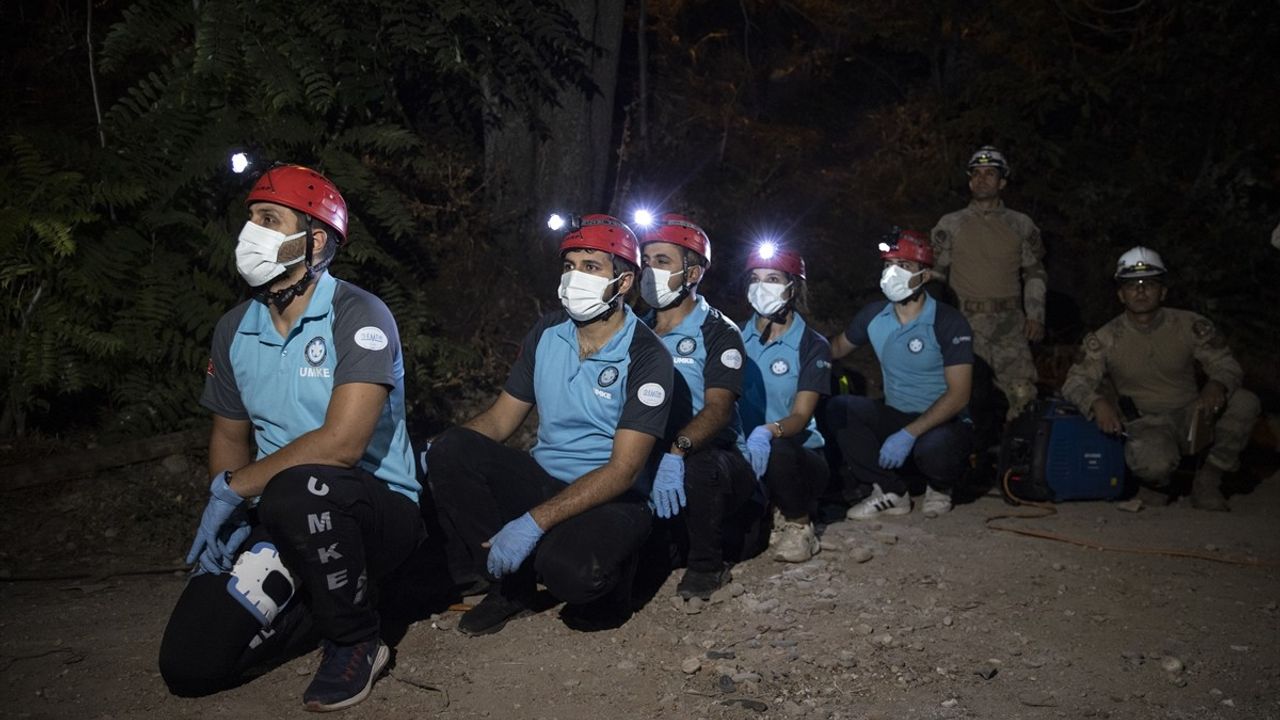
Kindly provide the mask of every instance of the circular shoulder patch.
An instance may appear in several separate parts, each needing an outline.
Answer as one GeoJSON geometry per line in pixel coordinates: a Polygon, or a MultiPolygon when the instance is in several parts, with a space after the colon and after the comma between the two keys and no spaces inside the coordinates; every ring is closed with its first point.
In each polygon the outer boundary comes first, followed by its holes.
{"type": "Polygon", "coordinates": [[[1085,349],[1091,353],[1099,353],[1103,348],[1101,340],[1093,333],[1089,333],[1085,339],[1085,349]]]}
{"type": "Polygon", "coordinates": [[[697,344],[695,339],[688,337],[684,337],[677,344],[677,351],[680,355],[685,356],[691,355],[696,350],[697,344]]]}
{"type": "Polygon", "coordinates": [[[665,400],[666,391],[659,383],[653,382],[642,385],[637,392],[637,399],[643,404],[650,407],[659,407],[665,400]]]}
{"type": "Polygon", "coordinates": [[[723,365],[731,369],[741,369],[743,360],[741,353],[736,349],[728,349],[721,354],[720,359],[723,365]]]}
{"type": "Polygon", "coordinates": [[[388,338],[384,331],[377,327],[373,326],[368,326],[358,329],[354,336],[354,340],[358,346],[371,351],[379,351],[385,349],[388,345],[388,338]]]}
{"type": "Polygon", "coordinates": [[[1195,336],[1200,339],[1204,340],[1213,336],[1215,332],[1213,324],[1208,320],[1204,318],[1200,318],[1193,323],[1192,330],[1195,336]]]}

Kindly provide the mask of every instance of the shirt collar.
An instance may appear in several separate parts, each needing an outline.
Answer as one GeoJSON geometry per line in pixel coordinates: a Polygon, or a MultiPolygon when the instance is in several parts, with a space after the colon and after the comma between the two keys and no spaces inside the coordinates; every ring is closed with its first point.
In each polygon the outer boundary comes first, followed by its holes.
{"type": "MultiPolygon", "coordinates": [[[[595,353],[587,358],[607,363],[620,362],[626,358],[637,317],[630,307],[624,304],[622,309],[624,314],[624,322],[617,332],[595,353]]],[[[570,346],[576,356],[579,351],[577,325],[570,319],[551,329],[555,336],[570,346]]]]}
{"type": "MultiPolygon", "coordinates": [[[[792,311],[794,318],[790,327],[781,335],[772,334],[768,345],[779,343],[794,348],[798,348],[800,340],[806,326],[802,316],[798,312],[792,311]]],[[[760,314],[754,313],[747,323],[743,341],[750,339],[759,342],[760,333],[755,323],[760,314]]]]}
{"type": "MultiPolygon", "coordinates": [[[[337,281],[326,271],[322,271],[318,278],[314,279],[315,289],[303,314],[299,317],[300,322],[327,316],[332,309],[333,298],[337,281]]],[[[252,299],[247,315],[237,331],[243,334],[264,336],[279,339],[279,335],[272,321],[267,303],[252,299]]]]}
{"type": "Polygon", "coordinates": [[[900,323],[895,312],[895,303],[889,301],[876,316],[889,318],[904,329],[914,325],[924,325],[933,326],[936,320],[937,304],[933,297],[925,293],[924,298],[924,306],[920,314],[905,324],[900,323]]]}

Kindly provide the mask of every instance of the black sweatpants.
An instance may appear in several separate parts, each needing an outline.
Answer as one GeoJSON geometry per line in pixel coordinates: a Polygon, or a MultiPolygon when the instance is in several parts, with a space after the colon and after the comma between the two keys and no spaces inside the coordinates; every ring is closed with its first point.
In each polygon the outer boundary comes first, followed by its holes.
{"type": "Polygon", "coordinates": [[[772,439],[768,465],[763,479],[769,492],[771,502],[785,518],[792,519],[807,517],[816,509],[818,498],[826,486],[829,476],[829,467],[822,450],[806,448],[804,443],[808,436],[807,431],[791,436],[772,439]]]}
{"type": "Polygon", "coordinates": [[[687,540],[687,567],[692,570],[708,572],[720,571],[726,561],[737,562],[759,552],[763,548],[754,548],[749,538],[754,537],[765,514],[763,506],[757,499],[757,484],[750,465],[737,448],[704,447],[684,458],[684,480],[687,502],[686,508],[673,521],[678,528],[682,517],[687,540]]]}
{"type": "Polygon", "coordinates": [[[935,490],[950,493],[967,468],[972,442],[972,424],[957,417],[930,430],[918,437],[904,465],[893,471],[879,466],[879,451],[885,439],[919,417],[919,413],[907,413],[862,396],[842,395],[828,402],[829,423],[835,434],[846,464],[850,467],[856,480],[865,485],[878,484],[884,492],[902,495],[908,492],[906,477],[914,471],[924,476],[928,486],[935,490]]]}
{"type": "Polygon", "coordinates": [[[342,645],[376,638],[380,629],[374,594],[376,583],[397,568],[412,553],[424,534],[417,504],[362,469],[303,464],[281,472],[270,481],[256,509],[250,513],[253,528],[230,574],[193,574],[175,606],[162,639],[159,658],[160,671],[171,691],[180,695],[203,695],[232,686],[243,679],[246,671],[278,657],[301,631],[313,627],[319,636],[342,645]]]}
{"type": "MultiPolygon", "coordinates": [[[[428,452],[429,481],[445,527],[451,527],[459,535],[448,542],[461,542],[482,567],[489,551],[481,546],[509,522],[565,489],[566,484],[549,475],[528,453],[500,444],[477,432],[457,426],[436,437],[428,452]]],[[[531,567],[554,596],[570,604],[584,604],[603,597],[635,570],[635,559],[652,526],[652,512],[642,494],[629,489],[625,494],[562,522],[546,532],[517,577],[532,582],[534,575],[526,570],[531,567]]]]}

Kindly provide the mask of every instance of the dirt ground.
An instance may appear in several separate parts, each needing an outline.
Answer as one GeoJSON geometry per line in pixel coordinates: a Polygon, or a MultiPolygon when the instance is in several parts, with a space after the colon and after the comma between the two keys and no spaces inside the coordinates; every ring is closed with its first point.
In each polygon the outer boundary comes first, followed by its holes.
{"type": "MultiPolygon", "coordinates": [[[[1127,513],[1108,503],[1068,503],[1047,519],[997,521],[1111,546],[1183,550],[1262,566],[1165,555],[1111,552],[991,530],[985,519],[1012,509],[991,495],[931,521],[919,513],[879,523],[834,522],[823,529],[823,551],[811,562],[790,566],[761,557],[735,567],[735,584],[698,608],[672,601],[678,571],[622,629],[587,634],[569,630],[554,609],[514,621],[497,635],[469,639],[455,630],[459,614],[438,602],[424,607],[399,643],[394,668],[347,717],[408,718],[1241,718],[1280,718],[1280,483],[1275,454],[1265,454],[1228,514],[1196,512],[1185,502],[1127,513]]],[[[243,686],[203,700],[171,697],[156,673],[159,636],[184,580],[176,568],[203,498],[200,463],[179,456],[87,480],[6,494],[0,512],[0,693],[7,718],[256,718],[301,716],[300,696],[318,660],[315,652],[298,657],[243,686]]]]}

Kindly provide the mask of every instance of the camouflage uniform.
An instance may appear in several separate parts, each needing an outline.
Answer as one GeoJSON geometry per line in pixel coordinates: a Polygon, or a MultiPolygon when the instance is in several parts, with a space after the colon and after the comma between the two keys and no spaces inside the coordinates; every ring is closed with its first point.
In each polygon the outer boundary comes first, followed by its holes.
{"type": "Polygon", "coordinates": [[[1036,395],[1037,374],[1025,334],[1026,318],[1044,324],[1047,275],[1042,262],[1045,250],[1038,228],[1027,215],[1007,209],[1001,201],[995,209],[983,210],[973,203],[964,209],[943,216],[930,233],[936,260],[934,270],[949,275],[949,283],[958,296],[961,310],[973,328],[974,352],[989,364],[995,377],[995,383],[1008,399],[1010,418],[1016,416],[1036,395]]]}
{"type": "Polygon", "coordinates": [[[1223,338],[1208,319],[1190,311],[1162,308],[1149,328],[1139,328],[1124,313],[1085,337],[1080,353],[1062,388],[1063,396],[1091,416],[1093,403],[1102,395],[1100,387],[1104,377],[1109,377],[1117,394],[1131,398],[1141,417],[1124,422],[1129,438],[1125,445],[1126,464],[1141,479],[1163,485],[1187,450],[1187,438],[1195,405],[1199,395],[1195,367],[1197,360],[1207,377],[1225,386],[1228,402],[1214,426],[1214,439],[1206,462],[1227,473],[1238,469],[1238,456],[1246,444],[1261,407],[1256,395],[1240,387],[1243,373],[1223,338]]]}

